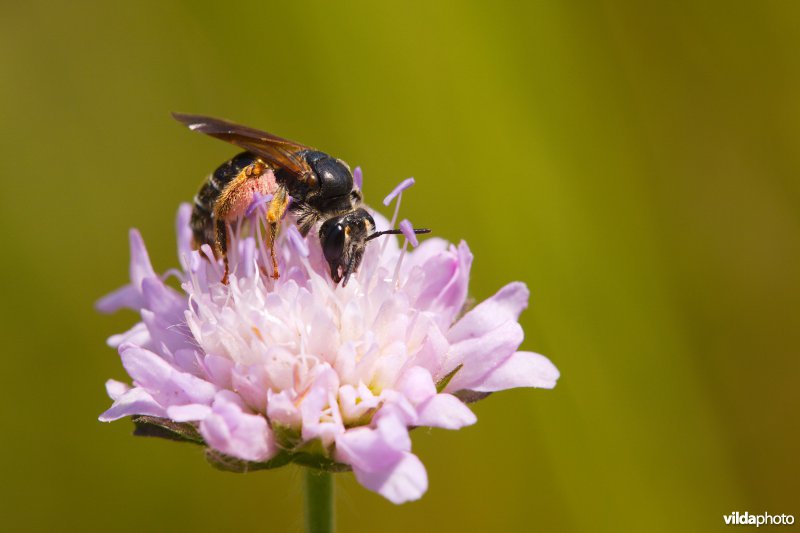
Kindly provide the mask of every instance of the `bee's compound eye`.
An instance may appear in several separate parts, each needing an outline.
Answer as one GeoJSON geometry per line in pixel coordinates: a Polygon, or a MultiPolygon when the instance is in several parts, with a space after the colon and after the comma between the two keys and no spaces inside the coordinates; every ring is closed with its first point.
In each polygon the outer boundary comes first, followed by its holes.
{"type": "Polygon", "coordinates": [[[323,244],[323,253],[327,261],[336,261],[341,258],[343,252],[345,237],[345,227],[340,223],[332,224],[328,227],[324,229],[323,244]]]}

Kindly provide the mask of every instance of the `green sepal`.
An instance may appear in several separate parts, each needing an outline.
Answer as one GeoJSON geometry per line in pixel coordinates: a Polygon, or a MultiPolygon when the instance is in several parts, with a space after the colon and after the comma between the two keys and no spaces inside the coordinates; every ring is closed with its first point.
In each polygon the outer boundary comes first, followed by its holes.
{"type": "Polygon", "coordinates": [[[446,387],[455,375],[460,371],[464,364],[460,364],[436,383],[436,387],[437,393],[441,393],[446,387]]]}
{"type": "Polygon", "coordinates": [[[324,446],[321,439],[318,438],[305,443],[294,451],[292,455],[292,462],[305,466],[321,470],[332,472],[340,472],[352,470],[350,466],[335,461],[331,455],[331,451],[324,446]]]}
{"type": "Polygon", "coordinates": [[[141,415],[131,417],[135,427],[133,434],[137,436],[165,438],[165,439],[196,444],[201,445],[205,444],[204,440],[193,424],[189,423],[179,423],[165,418],[141,415]]]}
{"type": "Polygon", "coordinates": [[[292,462],[307,467],[334,473],[351,471],[352,469],[350,465],[336,462],[332,458],[300,452],[293,455],[292,462]]]}
{"type": "Polygon", "coordinates": [[[291,454],[284,451],[279,452],[275,457],[265,462],[258,462],[242,460],[225,454],[211,448],[207,448],[205,453],[207,461],[215,468],[219,470],[236,473],[244,473],[261,470],[265,470],[277,468],[288,464],[291,460],[291,454]]]}
{"type": "Polygon", "coordinates": [[[301,432],[299,429],[273,422],[271,428],[277,444],[281,449],[292,451],[303,442],[301,432]]]}
{"type": "Polygon", "coordinates": [[[382,406],[382,402],[376,406],[365,411],[361,416],[356,419],[349,422],[344,423],[345,428],[347,429],[364,426],[368,426],[371,422],[374,415],[380,408],[382,406]]]}
{"type": "Polygon", "coordinates": [[[485,398],[492,394],[491,392],[481,392],[464,389],[462,390],[456,391],[453,395],[463,402],[468,404],[476,402],[485,398]]]}

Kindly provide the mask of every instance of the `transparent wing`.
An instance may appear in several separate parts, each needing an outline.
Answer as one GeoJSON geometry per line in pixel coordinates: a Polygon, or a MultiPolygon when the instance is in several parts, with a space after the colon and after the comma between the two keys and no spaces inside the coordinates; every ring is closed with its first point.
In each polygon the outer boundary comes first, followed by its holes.
{"type": "Polygon", "coordinates": [[[302,158],[297,155],[300,151],[313,149],[306,146],[274,135],[266,132],[220,119],[198,115],[173,113],[173,117],[193,131],[197,131],[230,143],[262,157],[267,162],[276,167],[284,168],[298,177],[306,176],[312,171],[302,158]]]}

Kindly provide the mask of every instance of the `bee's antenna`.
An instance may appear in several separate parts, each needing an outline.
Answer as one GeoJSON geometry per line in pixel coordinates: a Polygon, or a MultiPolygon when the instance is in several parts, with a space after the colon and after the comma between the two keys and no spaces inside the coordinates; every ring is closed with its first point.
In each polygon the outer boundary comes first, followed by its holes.
{"type": "MultiPolygon", "coordinates": [[[[373,233],[366,238],[365,241],[368,241],[383,235],[394,234],[400,234],[404,232],[400,229],[392,229],[390,230],[386,230],[373,233]]],[[[433,230],[425,228],[414,228],[413,231],[416,234],[424,234],[429,233],[433,230]]]]}

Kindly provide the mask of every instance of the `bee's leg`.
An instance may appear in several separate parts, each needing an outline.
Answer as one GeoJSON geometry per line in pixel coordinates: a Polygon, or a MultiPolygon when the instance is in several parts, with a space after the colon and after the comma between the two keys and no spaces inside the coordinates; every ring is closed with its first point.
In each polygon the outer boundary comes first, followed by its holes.
{"type": "Polygon", "coordinates": [[[275,248],[275,243],[280,225],[280,223],[288,207],[290,198],[285,188],[279,187],[269,205],[267,213],[268,240],[273,268],[272,279],[279,279],[279,274],[277,256],[275,248]]]}
{"type": "Polygon", "coordinates": [[[265,172],[267,167],[261,159],[258,159],[246,166],[224,187],[215,203],[213,215],[215,221],[215,246],[217,255],[223,258],[224,266],[224,274],[221,282],[227,285],[229,276],[229,263],[227,253],[227,220],[236,215],[237,209],[241,209],[242,202],[248,199],[247,193],[243,186],[251,179],[258,178],[265,172]]]}
{"type": "Polygon", "coordinates": [[[224,273],[221,282],[227,285],[229,276],[229,264],[227,254],[227,223],[223,220],[218,219],[215,224],[216,238],[216,251],[218,255],[222,257],[224,265],[224,273]]]}

